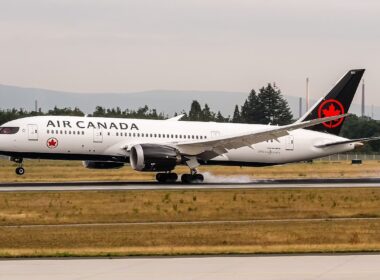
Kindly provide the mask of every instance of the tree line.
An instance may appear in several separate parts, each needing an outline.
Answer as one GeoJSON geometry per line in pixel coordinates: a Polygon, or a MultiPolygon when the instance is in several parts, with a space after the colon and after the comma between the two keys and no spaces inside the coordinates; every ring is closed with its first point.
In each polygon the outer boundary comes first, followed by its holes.
{"type": "MultiPolygon", "coordinates": [[[[213,112],[208,104],[201,105],[197,100],[192,101],[188,112],[179,112],[183,115],[182,121],[204,121],[265,124],[281,125],[290,124],[294,120],[288,103],[281,93],[280,89],[274,84],[268,83],[266,86],[261,88],[257,91],[252,89],[242,106],[236,105],[232,116],[223,116],[221,112],[213,112]]],[[[365,137],[380,136],[380,121],[374,120],[368,117],[363,117],[351,116],[345,120],[341,133],[341,136],[352,139],[365,137]]],[[[163,113],[158,113],[156,109],[152,109],[146,105],[135,110],[117,108],[106,108],[102,106],[97,106],[94,111],[87,116],[100,117],[156,119],[165,119],[169,117],[163,113]]],[[[24,117],[43,115],[56,115],[85,116],[84,112],[77,108],[61,108],[55,107],[45,112],[40,109],[37,111],[29,111],[22,109],[12,109],[0,110],[0,124],[16,119],[24,117]]],[[[376,153],[380,152],[380,141],[373,141],[365,145],[361,152],[376,153]]]]}

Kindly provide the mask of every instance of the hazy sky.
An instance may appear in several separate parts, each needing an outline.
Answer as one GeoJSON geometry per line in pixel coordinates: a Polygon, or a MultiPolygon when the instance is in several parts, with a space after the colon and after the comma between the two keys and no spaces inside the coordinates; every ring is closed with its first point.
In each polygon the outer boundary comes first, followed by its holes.
{"type": "Polygon", "coordinates": [[[129,92],[156,89],[247,91],[274,80],[286,95],[304,95],[306,75],[310,77],[311,96],[316,98],[322,95],[350,68],[367,68],[365,76],[368,102],[380,105],[380,1],[376,0],[280,0],[276,1],[234,0],[119,0],[23,0],[0,0],[0,83],[4,84],[81,92],[129,92]]]}

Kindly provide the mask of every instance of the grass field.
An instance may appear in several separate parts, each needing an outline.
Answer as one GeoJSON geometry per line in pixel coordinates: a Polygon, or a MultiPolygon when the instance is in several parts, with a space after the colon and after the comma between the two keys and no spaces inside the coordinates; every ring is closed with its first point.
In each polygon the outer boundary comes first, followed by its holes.
{"type": "MultiPolygon", "coordinates": [[[[380,188],[316,189],[302,189],[298,189],[165,190],[38,192],[0,192],[0,257],[63,256],[100,256],[197,254],[324,252],[380,251],[380,188]],[[212,223],[202,223],[202,221],[215,221],[212,223]]],[[[261,168],[219,167],[200,167],[208,180],[230,181],[253,180],[257,178],[330,178],[353,177],[379,177],[380,165],[378,161],[367,161],[360,165],[352,165],[348,162],[329,162],[301,163],[261,168]]],[[[80,162],[30,160],[25,162],[26,174],[21,177],[14,175],[14,163],[0,159],[0,182],[40,182],[85,181],[154,181],[154,174],[134,172],[130,167],[114,170],[90,170],[83,167],[80,162]]],[[[187,172],[185,167],[175,170],[179,173],[187,172]]]]}
{"type": "MultiPolygon", "coordinates": [[[[288,164],[281,166],[262,167],[258,168],[246,167],[231,167],[209,166],[200,167],[200,171],[212,175],[210,181],[215,176],[221,176],[233,181],[234,177],[239,182],[241,176],[248,180],[253,179],[286,178],[315,178],[370,177],[376,177],[380,176],[380,163],[374,160],[372,161],[366,161],[360,165],[352,165],[349,161],[327,162],[317,161],[313,163],[302,163],[288,164]]],[[[16,165],[6,160],[2,159],[0,162],[0,182],[51,182],[74,181],[105,181],[109,180],[116,181],[154,181],[155,173],[136,172],[128,166],[120,169],[112,170],[94,170],[84,168],[81,162],[73,161],[25,160],[25,164],[26,172],[24,176],[17,176],[14,171],[16,165]]],[[[187,167],[178,167],[176,170],[179,174],[188,173],[187,167]]]]}
{"type": "Polygon", "coordinates": [[[350,189],[228,190],[170,190],[136,191],[37,192],[0,193],[0,256],[7,257],[34,256],[93,256],[199,254],[323,252],[364,251],[380,251],[380,188],[350,188],[350,189]],[[334,218],[371,218],[367,220],[331,220],[334,218]],[[212,223],[190,223],[197,221],[221,221],[212,223]],[[157,224],[157,222],[182,222],[186,223],[157,224]],[[290,221],[286,219],[305,219],[311,220],[290,221]],[[146,222],[139,224],[127,224],[134,222],[146,222]]]}

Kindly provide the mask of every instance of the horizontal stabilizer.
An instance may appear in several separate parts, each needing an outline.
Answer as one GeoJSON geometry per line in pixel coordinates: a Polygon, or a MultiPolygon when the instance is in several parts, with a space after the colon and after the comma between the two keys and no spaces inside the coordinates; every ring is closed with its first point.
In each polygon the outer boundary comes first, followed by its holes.
{"type": "Polygon", "coordinates": [[[334,146],[344,144],[354,143],[357,142],[359,143],[371,141],[380,140],[380,136],[376,137],[361,138],[357,139],[351,139],[340,141],[339,141],[328,143],[323,144],[319,145],[315,145],[315,147],[320,148],[322,148],[334,146]]]}
{"type": "Polygon", "coordinates": [[[184,118],[184,114],[183,114],[176,116],[165,120],[169,121],[179,121],[183,116],[184,118]]]}

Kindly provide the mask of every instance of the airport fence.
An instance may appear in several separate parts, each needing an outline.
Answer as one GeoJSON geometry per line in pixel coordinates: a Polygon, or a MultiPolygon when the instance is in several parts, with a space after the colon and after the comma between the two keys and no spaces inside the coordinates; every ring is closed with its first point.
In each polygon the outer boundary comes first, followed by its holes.
{"type": "Polygon", "coordinates": [[[380,162],[380,154],[367,154],[355,153],[351,153],[349,154],[337,154],[324,157],[314,160],[315,161],[340,161],[345,160],[349,161],[356,160],[364,160],[362,161],[371,160],[379,160],[380,162]]]}

